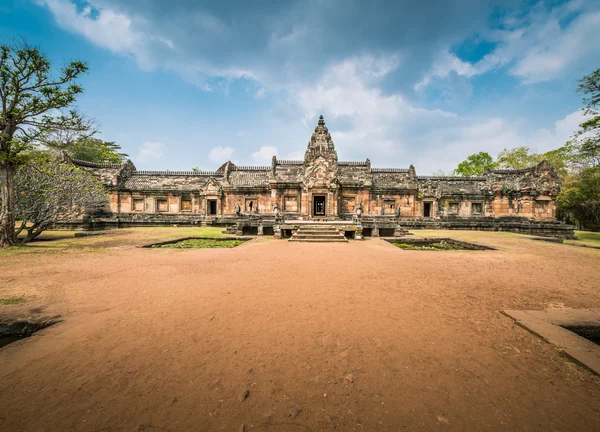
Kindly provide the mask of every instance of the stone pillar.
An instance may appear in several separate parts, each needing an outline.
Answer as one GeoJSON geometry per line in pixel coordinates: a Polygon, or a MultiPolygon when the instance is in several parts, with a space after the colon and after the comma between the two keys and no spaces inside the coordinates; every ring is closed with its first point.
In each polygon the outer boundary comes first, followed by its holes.
{"type": "Polygon", "coordinates": [[[361,240],[363,239],[362,230],[363,232],[362,225],[358,224],[356,227],[355,235],[355,239],[357,240],[361,240]]]}
{"type": "Polygon", "coordinates": [[[274,234],[274,238],[277,239],[281,239],[282,237],[280,225],[274,225],[273,228],[274,234]]]}
{"type": "Polygon", "coordinates": [[[261,223],[259,223],[257,230],[257,234],[258,236],[262,236],[264,235],[263,228],[263,224],[261,223]]]}
{"type": "Polygon", "coordinates": [[[399,225],[401,224],[397,224],[395,227],[394,232],[394,237],[399,237],[403,235],[403,231],[401,226],[399,225]]]}
{"type": "Polygon", "coordinates": [[[376,226],[375,225],[372,229],[372,237],[379,237],[379,228],[376,226]]]}

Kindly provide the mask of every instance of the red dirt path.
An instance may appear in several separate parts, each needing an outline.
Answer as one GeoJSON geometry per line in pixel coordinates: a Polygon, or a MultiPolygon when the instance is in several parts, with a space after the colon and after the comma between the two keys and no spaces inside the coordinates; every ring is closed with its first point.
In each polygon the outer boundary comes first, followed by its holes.
{"type": "MultiPolygon", "coordinates": [[[[20,291],[36,295],[46,314],[61,313],[65,321],[0,350],[0,431],[220,431],[245,431],[556,430],[600,430],[600,379],[563,357],[554,347],[533,336],[499,313],[502,309],[543,309],[560,303],[570,307],[600,307],[600,252],[535,241],[515,235],[453,232],[449,235],[498,247],[499,251],[403,251],[379,240],[341,244],[294,244],[283,241],[255,241],[234,249],[198,250],[109,249],[75,255],[36,255],[37,266],[27,270],[16,265],[33,257],[8,256],[0,267],[1,294],[20,291]]],[[[17,313],[22,306],[0,306],[2,313],[17,313]]]]}

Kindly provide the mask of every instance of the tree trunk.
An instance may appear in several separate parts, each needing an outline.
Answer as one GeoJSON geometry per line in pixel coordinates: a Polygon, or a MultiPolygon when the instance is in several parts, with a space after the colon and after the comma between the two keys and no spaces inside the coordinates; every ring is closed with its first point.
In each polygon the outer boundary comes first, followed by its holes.
{"type": "Polygon", "coordinates": [[[0,167],[0,248],[4,248],[16,244],[15,227],[15,215],[14,210],[15,205],[14,192],[14,179],[15,169],[10,163],[4,162],[0,167]]]}

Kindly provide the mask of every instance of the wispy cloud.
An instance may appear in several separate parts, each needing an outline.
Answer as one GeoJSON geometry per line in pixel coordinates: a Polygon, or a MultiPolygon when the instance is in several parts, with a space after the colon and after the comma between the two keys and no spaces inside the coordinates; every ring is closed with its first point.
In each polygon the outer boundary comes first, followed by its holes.
{"type": "Polygon", "coordinates": [[[211,149],[209,153],[209,158],[212,162],[219,163],[223,163],[231,159],[235,151],[233,148],[229,147],[218,146],[211,149]]]}
{"type": "Polygon", "coordinates": [[[147,141],[142,144],[138,149],[136,156],[136,160],[146,162],[152,160],[156,160],[163,157],[166,146],[160,142],[153,142],[147,141]]]}
{"type": "Polygon", "coordinates": [[[268,146],[263,146],[257,151],[252,154],[252,160],[257,163],[270,164],[273,156],[277,156],[278,151],[276,147],[268,146]]]}

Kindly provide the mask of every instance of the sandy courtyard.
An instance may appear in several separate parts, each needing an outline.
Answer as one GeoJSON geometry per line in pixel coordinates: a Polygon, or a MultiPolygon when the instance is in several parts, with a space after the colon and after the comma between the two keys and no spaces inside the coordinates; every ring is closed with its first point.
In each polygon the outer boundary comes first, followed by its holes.
{"type": "Polygon", "coordinates": [[[378,239],[344,244],[297,244],[266,239],[249,242],[234,249],[166,250],[113,247],[82,252],[2,256],[0,260],[0,297],[22,293],[36,299],[24,305],[0,306],[4,315],[40,307],[46,315],[61,314],[63,322],[0,350],[0,431],[327,431],[478,430],[585,431],[600,430],[600,379],[562,356],[557,349],[519,327],[498,311],[505,309],[543,309],[549,307],[600,308],[600,251],[530,240],[524,236],[496,233],[450,232],[449,236],[498,247],[498,251],[403,251],[378,239]]]}

